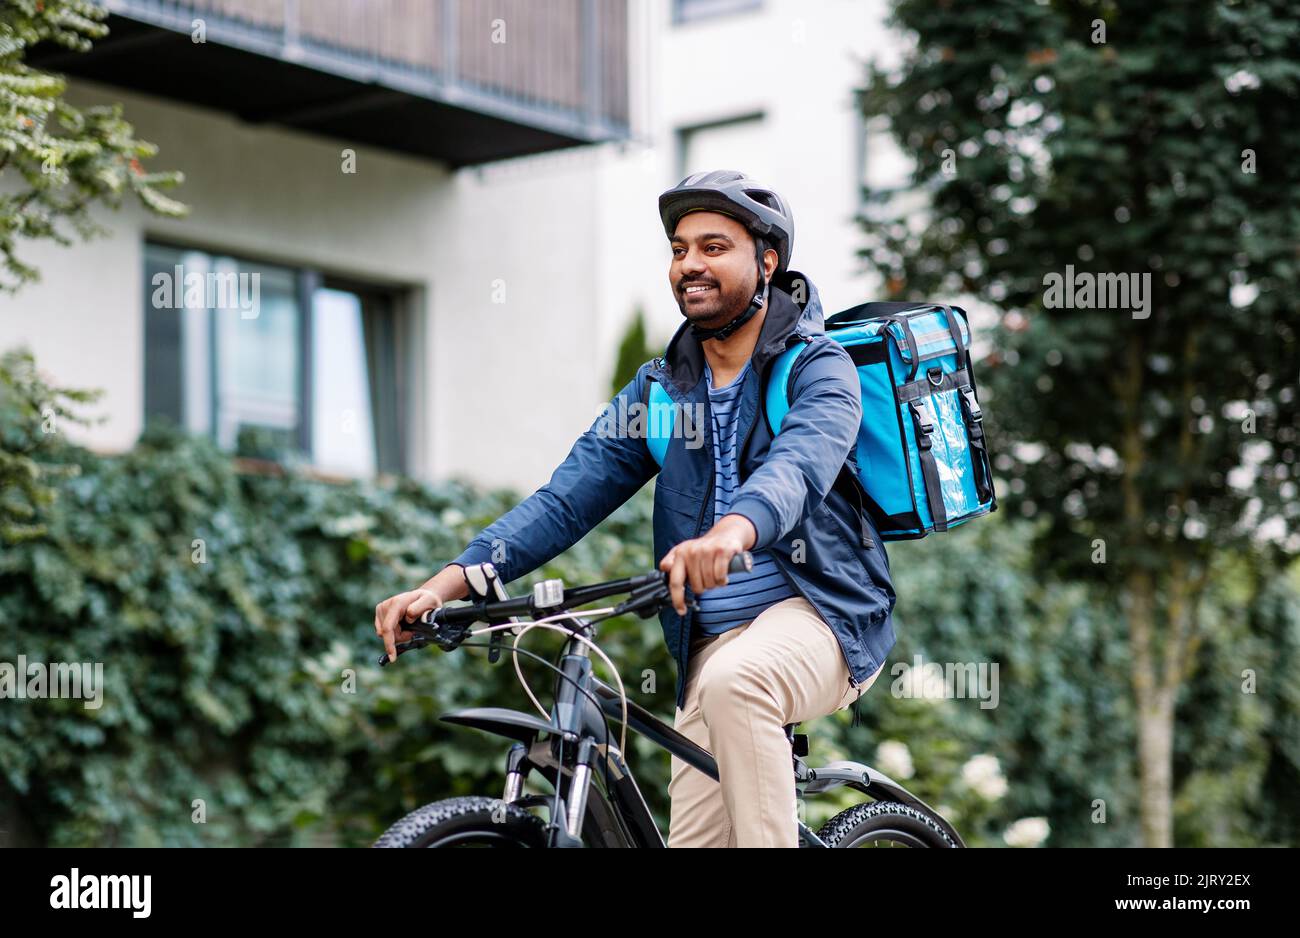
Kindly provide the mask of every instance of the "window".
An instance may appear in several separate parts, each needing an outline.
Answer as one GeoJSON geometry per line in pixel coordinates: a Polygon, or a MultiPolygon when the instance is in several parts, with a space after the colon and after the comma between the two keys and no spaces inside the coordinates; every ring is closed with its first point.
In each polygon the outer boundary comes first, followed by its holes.
{"type": "Polygon", "coordinates": [[[679,24],[725,15],[759,9],[764,0],[673,0],[673,22],[679,24]]]}
{"type": "Polygon", "coordinates": [[[767,157],[769,150],[764,135],[764,117],[762,113],[750,113],[711,122],[679,128],[677,132],[677,174],[674,181],[684,178],[691,173],[707,170],[732,169],[771,185],[767,157]]]}
{"type": "Polygon", "coordinates": [[[403,369],[398,340],[400,295],[385,289],[338,281],[313,270],[293,268],[159,244],[146,244],[145,322],[145,416],[166,417],[190,431],[212,436],[222,448],[242,455],[281,459],[291,454],[304,455],[322,472],[360,477],[404,470],[403,421],[397,390],[403,369]]]}

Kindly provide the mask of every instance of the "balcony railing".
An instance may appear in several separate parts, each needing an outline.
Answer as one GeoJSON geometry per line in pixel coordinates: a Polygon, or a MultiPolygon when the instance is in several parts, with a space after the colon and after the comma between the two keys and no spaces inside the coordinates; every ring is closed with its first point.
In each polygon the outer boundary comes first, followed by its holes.
{"type": "MultiPolygon", "coordinates": [[[[183,56],[176,43],[191,44],[197,21],[202,21],[206,47],[224,47],[369,87],[341,93],[337,84],[308,90],[302,81],[262,85],[254,99],[234,108],[248,119],[311,124],[315,117],[339,112],[330,105],[348,99],[343,107],[355,113],[366,92],[376,100],[394,92],[539,132],[537,150],[628,136],[628,37],[627,0],[96,0],[128,28],[116,31],[139,45],[125,55],[155,55],[148,37],[130,34],[142,26],[174,37],[167,69],[211,67],[216,57],[183,56]],[[290,96],[291,86],[304,93],[290,96]]],[[[115,70],[104,66],[85,74],[113,81],[115,70]]],[[[452,121],[452,133],[488,125],[452,121]]],[[[124,83],[139,84],[140,69],[127,67],[116,72],[137,77],[124,83]]],[[[76,61],[63,54],[57,64],[75,72],[76,61]]],[[[114,48],[114,34],[103,42],[105,51],[114,48]]],[[[211,81],[231,80],[231,76],[211,74],[211,81]]]]}

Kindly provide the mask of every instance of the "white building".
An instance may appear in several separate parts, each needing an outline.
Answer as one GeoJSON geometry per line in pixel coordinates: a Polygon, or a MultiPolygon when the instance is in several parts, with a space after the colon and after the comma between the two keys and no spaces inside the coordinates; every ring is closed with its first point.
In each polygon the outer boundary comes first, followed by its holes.
{"type": "Polygon", "coordinates": [[[395,468],[431,480],[455,475],[529,491],[541,484],[607,399],[617,343],[638,306],[655,338],[666,339],[681,319],[667,282],[668,251],[655,198],[690,170],[734,167],[786,194],[796,215],[793,263],[817,284],[828,312],[860,302],[876,291],[855,257],[862,236],[854,221],[865,171],[896,177],[900,163],[876,137],[868,148],[853,98],[867,60],[889,56],[898,40],[884,29],[882,0],[389,0],[114,0],[113,33],[86,59],[55,53],[47,67],[73,74],[67,98],[80,107],[121,101],[139,136],[161,147],[148,169],[181,169],[187,183],[173,194],[193,208],[187,219],[159,219],[133,204],[95,213],[112,235],[70,248],[28,243],[21,256],[41,270],[44,281],[0,302],[0,350],[25,342],[57,384],[105,388],[104,423],[78,435],[101,451],[131,447],[149,414],[165,414],[232,447],[241,427],[257,426],[279,445],[302,448],[322,471],[355,474],[395,468]],[[232,309],[187,308],[166,293],[179,263],[182,277],[212,271],[259,273],[256,315],[232,309]],[[192,42],[195,19],[203,20],[206,42],[192,42]]]}

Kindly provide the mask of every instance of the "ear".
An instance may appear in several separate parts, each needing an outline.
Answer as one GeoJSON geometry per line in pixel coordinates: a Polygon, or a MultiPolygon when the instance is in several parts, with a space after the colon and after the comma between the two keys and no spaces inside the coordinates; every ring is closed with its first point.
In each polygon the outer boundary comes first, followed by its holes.
{"type": "Polygon", "coordinates": [[[776,250],[772,248],[768,248],[764,251],[763,260],[765,280],[770,282],[772,278],[779,261],[779,258],[776,250]]]}

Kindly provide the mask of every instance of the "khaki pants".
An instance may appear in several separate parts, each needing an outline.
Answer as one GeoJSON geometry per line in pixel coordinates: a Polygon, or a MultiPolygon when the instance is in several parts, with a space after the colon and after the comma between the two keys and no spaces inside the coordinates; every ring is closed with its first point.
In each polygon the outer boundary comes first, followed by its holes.
{"type": "Polygon", "coordinates": [[[774,604],[750,622],[716,636],[698,637],[691,644],[683,708],[676,710],[675,728],[714,756],[718,764],[720,783],[673,756],[671,760],[669,847],[797,847],[796,791],[790,742],[783,731],[784,724],[808,721],[849,707],[880,675],[883,666],[856,688],[850,684],[847,666],[834,634],[805,598],[793,597],[774,604]]]}

